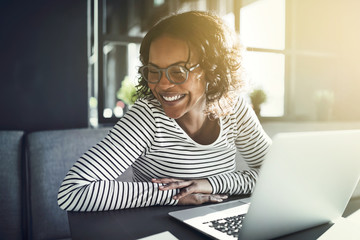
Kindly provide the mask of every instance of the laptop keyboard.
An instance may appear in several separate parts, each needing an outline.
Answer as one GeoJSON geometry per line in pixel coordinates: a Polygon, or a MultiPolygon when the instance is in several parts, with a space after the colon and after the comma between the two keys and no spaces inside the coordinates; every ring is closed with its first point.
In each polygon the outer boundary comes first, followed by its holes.
{"type": "Polygon", "coordinates": [[[207,225],[210,227],[227,234],[227,235],[231,236],[238,237],[240,228],[242,227],[242,222],[245,217],[245,214],[240,214],[242,215],[231,216],[233,217],[228,217],[211,221],[202,223],[207,225]]]}

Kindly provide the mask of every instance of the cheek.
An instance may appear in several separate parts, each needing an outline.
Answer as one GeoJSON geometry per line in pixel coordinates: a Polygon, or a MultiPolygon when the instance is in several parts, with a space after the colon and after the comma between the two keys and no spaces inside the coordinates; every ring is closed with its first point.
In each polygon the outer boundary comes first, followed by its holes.
{"type": "Polygon", "coordinates": [[[205,94],[206,84],[205,80],[203,78],[199,78],[197,79],[196,79],[190,83],[188,87],[190,88],[188,89],[193,89],[191,90],[199,95],[201,95],[205,94]]]}
{"type": "Polygon", "coordinates": [[[154,93],[154,91],[155,85],[153,84],[148,84],[148,86],[153,93],[154,93]]]}
{"type": "Polygon", "coordinates": [[[149,89],[150,89],[152,94],[155,98],[159,99],[159,95],[157,93],[156,88],[156,84],[148,84],[149,89]]]}

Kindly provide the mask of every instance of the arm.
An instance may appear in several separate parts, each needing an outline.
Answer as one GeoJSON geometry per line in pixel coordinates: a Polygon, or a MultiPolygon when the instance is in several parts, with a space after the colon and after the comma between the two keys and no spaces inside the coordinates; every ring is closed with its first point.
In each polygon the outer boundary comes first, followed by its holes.
{"type": "Polygon", "coordinates": [[[235,144],[238,150],[249,167],[249,170],[240,171],[214,176],[208,178],[213,190],[212,194],[247,194],[252,192],[256,183],[259,169],[271,144],[271,140],[264,131],[255,114],[251,107],[246,103],[244,99],[240,99],[239,102],[235,108],[236,130],[236,136],[235,144]]]}
{"type": "Polygon", "coordinates": [[[103,140],[83,154],[80,158],[69,171],[60,187],[58,195],[58,203],[61,209],[72,211],[99,211],[149,206],[154,205],[170,205],[178,203],[172,198],[178,191],[177,189],[166,191],[158,191],[161,184],[148,182],[120,182],[116,180],[143,152],[151,143],[154,131],[154,120],[151,113],[151,109],[143,102],[138,102],[115,126],[103,140]]]}
{"type": "Polygon", "coordinates": [[[247,194],[252,192],[254,188],[258,174],[259,169],[271,143],[271,141],[262,128],[256,116],[253,111],[243,99],[240,99],[231,118],[234,131],[235,140],[235,144],[238,150],[242,155],[246,162],[250,170],[233,172],[209,177],[205,179],[190,180],[172,179],[159,179],[153,182],[166,184],[166,186],[162,187],[163,190],[180,189],[180,193],[175,196],[175,199],[181,199],[184,197],[194,193],[201,193],[221,196],[223,194],[227,194],[231,195],[238,194],[247,194]]]}
{"type": "Polygon", "coordinates": [[[212,188],[208,180],[207,179],[185,180],[170,178],[164,178],[160,179],[152,179],[152,182],[159,183],[163,184],[158,188],[163,191],[174,189],[180,189],[179,193],[172,198],[176,200],[179,200],[178,205],[198,205],[203,203],[210,202],[214,203],[221,202],[228,197],[227,195],[211,194],[212,188]]]}

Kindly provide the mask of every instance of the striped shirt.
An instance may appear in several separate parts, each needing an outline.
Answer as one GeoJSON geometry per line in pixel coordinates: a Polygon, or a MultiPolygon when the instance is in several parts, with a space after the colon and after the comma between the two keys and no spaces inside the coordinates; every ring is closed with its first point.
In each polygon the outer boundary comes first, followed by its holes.
{"type": "Polygon", "coordinates": [[[220,133],[218,137],[212,144],[202,145],[191,139],[175,120],[167,117],[157,100],[138,100],[122,119],[112,128],[104,139],[81,156],[69,171],[60,187],[58,195],[58,204],[62,209],[70,211],[99,211],[159,205],[176,205],[178,201],[171,198],[179,192],[178,189],[159,191],[160,184],[151,182],[151,178],[163,178],[167,177],[185,179],[208,179],[213,189],[213,194],[244,194],[251,193],[255,184],[259,169],[271,143],[270,139],[263,130],[253,111],[243,98],[239,98],[231,114],[219,119],[220,133]],[[238,149],[249,168],[243,171],[236,171],[235,155],[238,149]],[[133,167],[133,182],[121,182],[116,180],[129,166],[133,167]]]}

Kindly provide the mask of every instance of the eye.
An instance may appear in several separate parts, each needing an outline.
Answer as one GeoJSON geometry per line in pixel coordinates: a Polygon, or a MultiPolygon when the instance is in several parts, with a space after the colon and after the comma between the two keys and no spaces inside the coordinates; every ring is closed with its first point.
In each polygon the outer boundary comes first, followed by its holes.
{"type": "Polygon", "coordinates": [[[153,67],[149,67],[147,68],[148,74],[154,75],[159,74],[159,70],[153,67]]]}
{"type": "Polygon", "coordinates": [[[174,66],[170,68],[169,69],[169,73],[172,75],[181,75],[186,74],[186,69],[184,67],[178,66],[174,66]]]}
{"type": "Polygon", "coordinates": [[[158,72],[158,70],[154,69],[149,69],[149,73],[153,74],[157,74],[158,72]]]}

